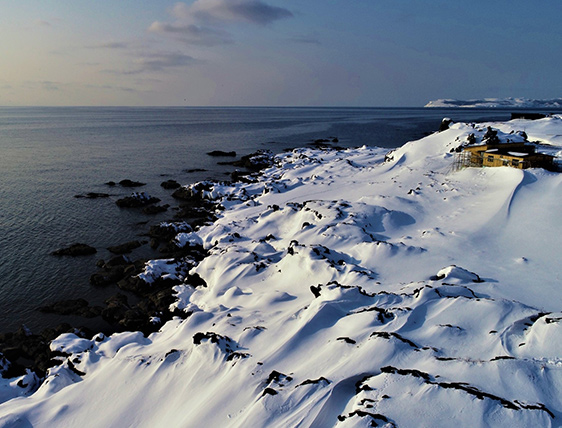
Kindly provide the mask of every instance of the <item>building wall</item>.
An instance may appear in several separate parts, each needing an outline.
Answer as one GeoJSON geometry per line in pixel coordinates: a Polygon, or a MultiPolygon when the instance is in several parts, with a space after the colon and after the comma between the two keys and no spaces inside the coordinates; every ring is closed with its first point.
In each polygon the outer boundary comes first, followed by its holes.
{"type": "Polygon", "coordinates": [[[483,153],[483,166],[489,167],[493,167],[508,166],[516,168],[521,169],[529,167],[529,163],[526,158],[517,157],[508,155],[497,154],[487,153],[483,153]]]}

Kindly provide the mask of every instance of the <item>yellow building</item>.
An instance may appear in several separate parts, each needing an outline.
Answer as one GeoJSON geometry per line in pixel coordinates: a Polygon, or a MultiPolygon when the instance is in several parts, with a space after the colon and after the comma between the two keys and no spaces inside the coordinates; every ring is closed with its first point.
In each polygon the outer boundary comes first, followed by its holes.
{"type": "Polygon", "coordinates": [[[464,152],[465,166],[497,167],[504,166],[508,166],[523,169],[536,167],[550,170],[554,170],[554,157],[546,154],[536,152],[535,146],[521,142],[519,143],[487,144],[463,147],[464,152]]]}

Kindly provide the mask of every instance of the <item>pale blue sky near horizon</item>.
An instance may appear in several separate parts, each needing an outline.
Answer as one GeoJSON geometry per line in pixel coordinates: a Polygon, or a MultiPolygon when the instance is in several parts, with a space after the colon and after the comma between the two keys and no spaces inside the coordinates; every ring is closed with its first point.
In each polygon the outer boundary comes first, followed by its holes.
{"type": "Polygon", "coordinates": [[[359,1],[323,0],[200,0],[180,2],[163,0],[142,1],[26,0],[3,0],[0,4],[0,106],[26,105],[239,106],[422,106],[430,100],[441,98],[472,99],[487,97],[520,97],[544,99],[561,97],[560,72],[562,68],[562,1],[544,0],[532,3],[521,0],[476,0],[461,2],[446,0],[359,1]]]}

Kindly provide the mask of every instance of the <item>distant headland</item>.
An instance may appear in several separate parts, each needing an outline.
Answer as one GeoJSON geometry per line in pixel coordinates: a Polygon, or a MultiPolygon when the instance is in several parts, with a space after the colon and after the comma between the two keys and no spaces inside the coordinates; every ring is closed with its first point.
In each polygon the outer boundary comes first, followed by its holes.
{"type": "Polygon", "coordinates": [[[424,107],[466,108],[562,108],[562,98],[558,98],[542,100],[522,98],[487,98],[468,100],[444,99],[433,100],[427,103],[424,107]]]}

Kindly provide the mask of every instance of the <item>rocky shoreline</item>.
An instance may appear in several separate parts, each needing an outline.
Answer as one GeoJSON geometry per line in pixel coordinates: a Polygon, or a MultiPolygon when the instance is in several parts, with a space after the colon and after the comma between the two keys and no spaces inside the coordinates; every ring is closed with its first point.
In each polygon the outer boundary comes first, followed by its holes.
{"type": "MultiPolygon", "coordinates": [[[[187,284],[193,287],[206,287],[205,282],[197,275],[189,275],[184,266],[196,266],[207,254],[202,245],[196,243],[181,245],[174,239],[178,233],[188,232],[215,221],[219,212],[225,208],[203,196],[214,182],[201,182],[182,187],[174,179],[161,182],[162,189],[174,191],[171,195],[178,204],[172,208],[174,215],[170,221],[151,226],[142,237],[146,239],[132,241],[106,248],[116,256],[106,260],[99,260],[96,264],[98,270],[90,274],[89,281],[92,287],[114,287],[116,293],[104,301],[104,306],[92,305],[85,299],[64,299],[36,308],[39,312],[59,315],[103,320],[109,327],[101,333],[107,335],[124,331],[140,331],[146,336],[158,330],[166,322],[177,316],[185,318],[190,314],[178,309],[171,311],[170,306],[176,300],[173,287],[180,284],[187,284]],[[134,260],[126,255],[143,245],[149,245],[154,254],[150,261],[145,258],[134,260]],[[154,261],[166,265],[167,274],[152,278],[146,275],[147,264],[154,261]]],[[[3,378],[13,378],[33,373],[39,378],[43,378],[50,367],[60,364],[56,354],[50,348],[50,342],[63,333],[72,333],[85,338],[91,338],[97,331],[64,322],[53,328],[45,328],[38,335],[23,325],[16,331],[0,333],[0,357],[3,361],[0,372],[3,378]]],[[[252,182],[252,175],[273,164],[274,156],[270,150],[260,150],[230,163],[234,166],[244,169],[231,172],[230,182],[252,182]]],[[[159,199],[141,192],[135,192],[130,196],[117,200],[115,204],[124,209],[140,209],[147,215],[167,210],[169,205],[158,206],[159,199]]],[[[50,254],[57,257],[77,257],[95,254],[98,250],[84,243],[77,243],[68,247],[55,250],[50,254]]],[[[119,182],[107,182],[107,186],[140,187],[146,183],[126,179],[119,182]]],[[[74,196],[94,199],[108,197],[108,194],[87,193],[74,196]]]]}

